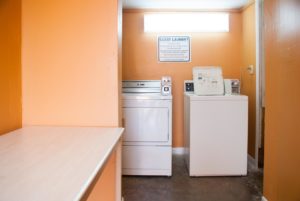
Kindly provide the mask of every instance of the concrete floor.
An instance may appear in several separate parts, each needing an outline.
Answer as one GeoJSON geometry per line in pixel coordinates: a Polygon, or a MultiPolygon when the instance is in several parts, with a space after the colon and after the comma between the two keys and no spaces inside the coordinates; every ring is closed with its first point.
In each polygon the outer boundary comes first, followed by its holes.
{"type": "Polygon", "coordinates": [[[198,177],[190,178],[183,160],[183,156],[177,155],[173,155],[173,173],[172,177],[152,177],[130,176],[123,176],[123,191],[124,201],[261,201],[262,191],[262,172],[260,171],[248,169],[248,176],[244,177],[198,177]]]}

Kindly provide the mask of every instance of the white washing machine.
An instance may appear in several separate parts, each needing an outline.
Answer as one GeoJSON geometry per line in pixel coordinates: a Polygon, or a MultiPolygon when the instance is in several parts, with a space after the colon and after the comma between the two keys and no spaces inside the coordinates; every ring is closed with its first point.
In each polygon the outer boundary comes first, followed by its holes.
{"type": "Polygon", "coordinates": [[[166,96],[161,95],[161,80],[141,80],[137,81],[123,81],[123,98],[122,102],[123,116],[123,126],[126,128],[123,136],[123,146],[122,171],[123,175],[160,175],[171,176],[172,172],[172,95],[166,96]]]}
{"type": "Polygon", "coordinates": [[[198,96],[191,93],[185,93],[184,102],[184,137],[185,159],[189,172],[189,176],[208,176],[247,175],[247,149],[248,127],[248,97],[241,95],[217,96],[198,96]]]}

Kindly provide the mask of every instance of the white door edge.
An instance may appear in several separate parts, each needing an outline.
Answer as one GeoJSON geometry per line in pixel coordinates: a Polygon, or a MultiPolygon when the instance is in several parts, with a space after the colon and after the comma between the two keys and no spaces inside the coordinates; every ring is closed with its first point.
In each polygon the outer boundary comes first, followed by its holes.
{"type": "Polygon", "coordinates": [[[264,58],[263,49],[263,21],[262,23],[263,17],[263,0],[258,0],[255,5],[256,27],[256,130],[255,134],[256,138],[255,149],[255,164],[257,168],[258,166],[258,154],[259,149],[261,146],[262,124],[262,111],[263,93],[262,93],[264,74],[264,69],[263,56],[264,58]]]}

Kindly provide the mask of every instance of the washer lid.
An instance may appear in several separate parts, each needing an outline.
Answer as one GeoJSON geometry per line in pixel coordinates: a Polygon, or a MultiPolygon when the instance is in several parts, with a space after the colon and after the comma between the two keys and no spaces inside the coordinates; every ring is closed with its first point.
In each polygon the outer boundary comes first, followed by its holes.
{"type": "Polygon", "coordinates": [[[246,101],[248,100],[248,96],[242,95],[223,95],[211,96],[205,95],[207,96],[202,96],[196,95],[192,93],[185,93],[185,96],[188,96],[191,101],[242,101],[240,100],[246,101]]]}

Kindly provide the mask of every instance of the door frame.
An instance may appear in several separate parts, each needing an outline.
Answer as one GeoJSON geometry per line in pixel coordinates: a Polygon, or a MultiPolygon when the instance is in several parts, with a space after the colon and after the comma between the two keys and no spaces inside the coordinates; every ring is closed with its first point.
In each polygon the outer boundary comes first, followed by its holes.
{"type": "Polygon", "coordinates": [[[263,108],[265,104],[265,99],[264,101],[265,93],[265,77],[264,54],[263,31],[263,8],[264,0],[256,0],[255,7],[255,11],[256,41],[256,132],[255,136],[256,141],[255,146],[255,165],[258,169],[259,150],[262,146],[262,135],[263,131],[262,128],[263,108]]]}

